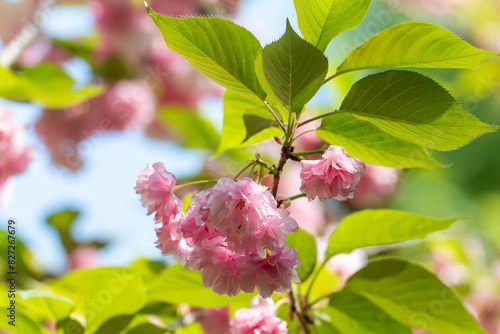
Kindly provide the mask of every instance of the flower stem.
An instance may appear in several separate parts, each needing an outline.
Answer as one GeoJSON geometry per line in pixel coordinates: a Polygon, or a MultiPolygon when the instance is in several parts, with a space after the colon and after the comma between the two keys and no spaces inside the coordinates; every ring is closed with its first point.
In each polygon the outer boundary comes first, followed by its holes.
{"type": "Polygon", "coordinates": [[[299,327],[304,334],[310,334],[309,328],[307,326],[307,322],[305,318],[299,309],[297,308],[297,304],[292,289],[289,293],[289,295],[291,311],[299,326],[299,327]]]}
{"type": "Polygon", "coordinates": [[[306,194],[305,193],[301,193],[296,195],[280,200],[282,201],[280,202],[286,202],[284,201],[292,200],[304,197],[306,197],[306,194]]]}
{"type": "Polygon", "coordinates": [[[271,113],[277,122],[280,127],[284,132],[286,134],[287,134],[287,130],[285,126],[278,117],[272,108],[267,101],[264,101],[264,103],[271,113]]]}
{"type": "Polygon", "coordinates": [[[321,149],[319,150],[310,151],[300,152],[294,152],[290,153],[291,155],[298,156],[306,156],[311,155],[324,154],[325,152],[325,150],[321,150],[321,149]]]}
{"type": "Polygon", "coordinates": [[[243,174],[243,172],[249,168],[256,163],[254,162],[256,161],[252,161],[242,169],[233,179],[236,181],[239,176],[243,174]]]}
{"type": "Polygon", "coordinates": [[[324,114],[311,118],[300,123],[299,123],[297,127],[300,127],[304,125],[319,119],[323,118],[332,114],[338,112],[338,110],[333,110],[335,111],[328,112],[324,114]]]}
{"type": "Polygon", "coordinates": [[[195,181],[187,183],[181,185],[177,185],[174,189],[174,191],[176,191],[182,188],[193,185],[200,184],[211,183],[215,183],[219,180],[203,180],[199,181],[195,181]]]}

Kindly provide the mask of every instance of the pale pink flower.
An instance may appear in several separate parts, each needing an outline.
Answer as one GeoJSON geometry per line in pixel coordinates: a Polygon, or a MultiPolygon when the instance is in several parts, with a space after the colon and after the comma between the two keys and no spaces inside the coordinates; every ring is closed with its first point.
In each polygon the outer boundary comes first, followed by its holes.
{"type": "MultiPolygon", "coordinates": [[[[173,254],[178,254],[179,242],[183,239],[182,234],[180,230],[180,224],[184,221],[185,217],[184,213],[180,210],[168,216],[157,216],[157,220],[156,222],[161,224],[161,228],[156,228],[156,234],[158,238],[156,242],[157,248],[161,250],[162,255],[173,254]]],[[[179,203],[177,207],[181,206],[179,203]]]]}
{"type": "Polygon", "coordinates": [[[241,291],[239,271],[236,267],[236,262],[247,261],[244,255],[236,253],[223,246],[216,246],[214,247],[204,247],[195,249],[191,254],[186,266],[189,268],[201,271],[203,283],[205,287],[212,287],[213,292],[220,294],[226,294],[230,296],[235,296],[241,291]]]}
{"type": "Polygon", "coordinates": [[[32,158],[33,152],[26,144],[24,138],[24,128],[20,125],[14,122],[8,111],[0,109],[0,181],[5,181],[9,178],[26,170],[28,164],[32,158]]]}
{"type": "Polygon", "coordinates": [[[249,178],[245,178],[235,181],[228,177],[222,177],[211,190],[207,202],[202,204],[195,214],[197,225],[205,223],[210,231],[217,229],[223,233],[226,232],[242,239],[248,234],[256,232],[262,224],[266,216],[276,214],[276,208],[277,204],[270,192],[257,184],[249,178]]]}
{"type": "Polygon", "coordinates": [[[288,334],[287,322],[281,319],[276,316],[276,307],[271,299],[263,299],[259,297],[256,297],[252,300],[251,309],[238,309],[230,322],[231,330],[231,334],[254,334],[258,333],[267,334],[288,334]]]}
{"type": "Polygon", "coordinates": [[[305,193],[309,199],[313,199],[317,197],[321,199],[326,199],[330,198],[342,201],[353,198],[353,193],[359,181],[365,170],[364,163],[355,158],[351,157],[347,155],[345,149],[339,146],[330,146],[323,155],[323,160],[307,160],[301,161],[302,166],[302,170],[300,175],[302,182],[300,190],[305,193]]]}
{"type": "Polygon", "coordinates": [[[257,253],[248,254],[243,261],[237,261],[239,271],[241,275],[241,289],[246,292],[253,292],[256,287],[260,295],[265,298],[269,297],[275,292],[286,292],[291,291],[291,287],[292,281],[301,282],[295,268],[301,264],[297,257],[297,251],[289,246],[285,246],[272,252],[263,258],[257,253]]]}
{"type": "Polygon", "coordinates": [[[331,271],[337,274],[341,279],[342,284],[345,284],[351,276],[362,268],[366,266],[368,259],[366,253],[359,249],[357,249],[348,254],[338,254],[334,256],[329,260],[327,264],[327,268],[331,271]]]}
{"type": "Polygon", "coordinates": [[[69,256],[69,269],[71,270],[95,267],[98,263],[99,251],[97,248],[91,245],[80,245],[74,249],[69,256]]]}
{"type": "Polygon", "coordinates": [[[105,130],[110,131],[115,130],[122,131],[128,128],[132,128],[143,129],[151,122],[155,115],[156,105],[156,100],[149,87],[140,81],[132,81],[122,80],[111,86],[108,89],[104,94],[96,98],[91,108],[95,111],[90,115],[99,119],[97,120],[105,119],[110,124],[105,130]]]}
{"type": "Polygon", "coordinates": [[[176,213],[179,209],[179,203],[173,193],[176,183],[176,177],[167,171],[162,163],[158,162],[152,165],[148,164],[146,168],[140,172],[138,172],[138,177],[135,189],[137,194],[141,196],[142,207],[148,207],[148,216],[154,212],[161,216],[169,216],[176,213]]]}
{"type": "Polygon", "coordinates": [[[197,310],[197,319],[202,327],[205,334],[229,334],[230,332],[229,307],[222,308],[209,308],[201,309],[197,310]]]}
{"type": "Polygon", "coordinates": [[[359,183],[354,192],[354,198],[349,200],[349,204],[356,209],[361,209],[375,207],[382,204],[395,192],[399,179],[400,173],[399,169],[392,168],[374,165],[366,164],[366,170],[359,182],[359,183]]]}

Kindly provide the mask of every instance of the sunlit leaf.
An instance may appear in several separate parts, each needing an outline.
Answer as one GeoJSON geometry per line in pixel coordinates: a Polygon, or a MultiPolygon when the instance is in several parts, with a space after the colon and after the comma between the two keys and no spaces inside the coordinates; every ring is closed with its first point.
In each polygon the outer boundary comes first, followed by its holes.
{"type": "Polygon", "coordinates": [[[305,40],[311,43],[322,51],[325,51],[330,41],[336,36],[342,32],[356,28],[362,21],[366,14],[372,0],[294,0],[295,7],[298,18],[299,27],[305,40]]]}
{"type": "Polygon", "coordinates": [[[355,70],[378,68],[399,67],[444,68],[450,68],[473,69],[479,67],[484,60],[489,57],[499,56],[500,54],[486,51],[476,48],[442,27],[428,23],[412,22],[395,25],[371,37],[360,46],[349,53],[344,61],[337,69],[337,74],[355,70]]]}
{"type": "Polygon", "coordinates": [[[61,109],[84,102],[86,100],[96,96],[103,92],[103,86],[88,86],[78,89],[74,89],[74,80],[70,77],[60,68],[51,64],[44,64],[31,68],[25,68],[15,71],[0,67],[0,97],[7,99],[25,102],[30,102],[39,103],[48,108],[61,109]]]}
{"type": "Polygon", "coordinates": [[[431,233],[449,228],[457,219],[438,220],[421,215],[386,209],[378,210],[364,210],[353,213],[345,217],[339,224],[337,228],[330,237],[325,257],[327,259],[336,254],[343,253],[349,253],[355,249],[368,246],[391,244],[413,239],[421,239],[431,233]]]}
{"type": "Polygon", "coordinates": [[[344,112],[338,112],[324,118],[320,127],[316,133],[324,140],[333,145],[338,145],[344,147],[349,155],[353,156],[365,162],[377,165],[398,168],[408,168],[417,167],[438,168],[442,166],[430,157],[425,148],[393,136],[383,131],[373,124],[367,121],[359,119],[354,115],[344,112]]]}
{"type": "Polygon", "coordinates": [[[302,265],[296,268],[298,275],[302,283],[311,275],[316,265],[317,255],[317,248],[315,238],[311,235],[303,230],[304,229],[300,229],[295,233],[287,233],[287,245],[297,250],[298,254],[297,256],[302,265]]]}
{"type": "Polygon", "coordinates": [[[314,96],[323,83],[328,70],[328,61],[321,51],[298,36],[287,21],[286,32],[280,39],[266,46],[258,56],[255,65],[257,76],[262,86],[270,98],[272,102],[278,101],[290,112],[300,112],[305,104],[314,96]]]}
{"type": "Polygon", "coordinates": [[[214,17],[196,17],[176,18],[165,16],[154,12],[147,6],[148,13],[162,33],[168,47],[181,55],[186,59],[199,71],[214,81],[225,87],[241,94],[248,94],[264,99],[265,94],[256,78],[254,64],[256,57],[262,48],[255,36],[247,30],[226,19],[214,17]]]}
{"type": "Polygon", "coordinates": [[[443,334],[455,333],[460,334],[466,334],[485,333],[476,322],[471,314],[465,309],[460,300],[451,289],[444,284],[435,276],[419,265],[395,259],[388,259],[372,262],[351,277],[346,285],[345,290],[357,293],[382,309],[394,319],[407,326],[420,328],[434,333],[443,334]]]}

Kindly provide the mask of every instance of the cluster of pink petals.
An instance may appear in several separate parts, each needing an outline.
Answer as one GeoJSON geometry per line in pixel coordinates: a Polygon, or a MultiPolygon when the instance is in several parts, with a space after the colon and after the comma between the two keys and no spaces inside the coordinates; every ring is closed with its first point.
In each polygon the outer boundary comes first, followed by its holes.
{"type": "Polygon", "coordinates": [[[24,137],[24,128],[13,121],[8,111],[0,109],[0,193],[11,177],[24,171],[26,168],[32,157],[33,151],[25,144],[24,137]]]}
{"type": "Polygon", "coordinates": [[[317,197],[320,199],[334,199],[342,201],[353,198],[353,193],[360,180],[361,177],[365,171],[365,164],[358,159],[348,156],[344,148],[337,146],[330,146],[323,155],[323,159],[319,160],[307,160],[301,161],[302,169],[300,176],[302,181],[300,189],[309,199],[313,199],[317,197]]]}
{"type": "MultiPolygon", "coordinates": [[[[63,110],[45,110],[35,126],[38,133],[50,150],[54,163],[72,170],[78,170],[82,164],[80,144],[85,140],[95,136],[97,141],[104,133],[112,131],[120,131],[130,128],[143,128],[154,118],[156,107],[155,99],[150,89],[142,81],[129,81],[123,80],[110,85],[104,93],[82,104],[63,110]]],[[[92,142],[87,146],[92,147],[92,142]]]]}
{"type": "Polygon", "coordinates": [[[284,334],[288,333],[287,322],[281,319],[276,316],[276,307],[271,299],[264,299],[257,297],[252,300],[251,309],[238,309],[230,323],[231,334],[252,334],[256,333],[277,334],[284,334]]]}
{"type": "Polygon", "coordinates": [[[176,181],[175,176],[167,172],[162,163],[157,163],[138,173],[136,192],[140,195],[143,206],[148,208],[148,215],[156,211],[155,220],[162,225],[157,231],[158,240],[157,244],[164,255],[173,254],[189,268],[201,272],[204,285],[212,287],[213,291],[219,294],[236,295],[241,291],[252,292],[257,288],[261,296],[268,297],[277,291],[290,291],[292,281],[300,282],[295,268],[300,265],[296,250],[285,245],[287,232],[296,232],[298,228],[296,221],[290,217],[287,210],[277,208],[277,203],[268,191],[247,177],[236,181],[228,177],[221,178],[213,188],[192,195],[192,203],[185,214],[181,211],[182,203],[173,193],[176,181]]]}

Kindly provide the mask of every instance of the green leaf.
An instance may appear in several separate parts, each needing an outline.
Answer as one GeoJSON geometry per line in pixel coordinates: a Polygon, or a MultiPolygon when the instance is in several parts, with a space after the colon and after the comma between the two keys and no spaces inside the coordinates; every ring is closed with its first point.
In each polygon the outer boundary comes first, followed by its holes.
{"type": "Polygon", "coordinates": [[[202,280],[201,273],[193,270],[187,270],[181,265],[176,265],[166,269],[157,280],[153,282],[147,287],[146,292],[149,301],[159,301],[176,304],[183,303],[196,307],[219,307],[229,305],[236,307],[247,307],[255,293],[247,293],[241,292],[236,296],[232,297],[225,295],[219,295],[213,292],[211,288],[204,287],[202,280]]]}
{"type": "Polygon", "coordinates": [[[199,115],[193,110],[188,110],[177,108],[162,108],[159,113],[159,118],[181,145],[191,147],[211,149],[216,149],[219,144],[220,137],[212,124],[208,121],[199,115]]]}
{"type": "Polygon", "coordinates": [[[486,58],[499,56],[500,54],[479,49],[474,47],[447,30],[437,25],[426,23],[413,22],[395,25],[373,36],[361,45],[349,53],[344,61],[337,69],[338,74],[356,70],[377,68],[398,67],[444,68],[476,69],[486,58]]]}
{"type": "Polygon", "coordinates": [[[431,233],[449,228],[457,219],[440,220],[427,217],[421,215],[386,209],[379,210],[366,210],[353,213],[345,217],[339,224],[337,228],[330,237],[325,257],[327,259],[336,254],[341,253],[349,253],[355,249],[368,246],[391,244],[413,239],[420,239],[431,233]]]}
{"type": "Polygon", "coordinates": [[[245,123],[244,116],[246,112],[251,110],[255,112],[257,109],[266,108],[262,101],[256,97],[240,94],[227,90],[224,94],[223,100],[224,106],[223,127],[219,146],[214,156],[216,156],[230,149],[253,145],[283,134],[282,130],[274,127],[270,127],[262,130],[249,138],[245,129],[245,123]]]}
{"type": "Polygon", "coordinates": [[[48,224],[53,226],[57,231],[59,235],[64,248],[67,254],[70,254],[78,244],[72,237],[70,231],[70,227],[79,216],[80,212],[74,210],[68,209],[50,215],[47,219],[48,224]]]}
{"type": "Polygon", "coordinates": [[[320,127],[316,132],[319,136],[330,144],[343,146],[349,154],[365,162],[377,165],[398,168],[411,168],[415,167],[438,168],[443,166],[433,160],[428,154],[425,148],[398,138],[386,133],[370,122],[359,119],[350,113],[338,112],[324,118],[320,127]]]}
{"type": "Polygon", "coordinates": [[[328,70],[328,61],[321,51],[298,36],[287,21],[286,30],[285,34],[278,40],[266,46],[258,56],[255,65],[257,76],[260,83],[273,102],[280,101],[285,108],[290,112],[300,112],[305,104],[314,96],[323,83],[328,70]]]}
{"type": "Polygon", "coordinates": [[[133,315],[145,305],[146,301],[146,296],[140,274],[127,268],[105,268],[109,270],[97,272],[92,277],[85,301],[85,311],[87,331],[95,331],[104,323],[108,320],[117,316],[133,315]]]}
{"type": "Polygon", "coordinates": [[[485,333],[476,322],[471,314],[467,311],[453,291],[430,272],[416,264],[411,263],[396,259],[388,259],[372,262],[352,276],[345,286],[345,290],[354,292],[364,297],[382,309],[393,318],[401,323],[410,327],[415,327],[440,334],[466,334],[485,333]]]}
{"type": "Polygon", "coordinates": [[[384,334],[388,333],[407,334],[412,334],[411,328],[403,325],[392,318],[382,309],[363,296],[357,294],[349,291],[342,291],[331,296],[330,307],[318,310],[327,314],[330,319],[330,323],[339,333],[348,334],[384,334]]]}
{"type": "Polygon", "coordinates": [[[298,275],[302,283],[312,274],[316,265],[317,257],[317,249],[316,242],[314,237],[303,230],[299,228],[298,232],[292,233],[287,234],[287,245],[299,251],[297,256],[302,265],[296,268],[298,275]]]}
{"type": "Polygon", "coordinates": [[[466,144],[476,137],[487,132],[498,131],[500,127],[482,123],[466,111],[454,97],[445,89],[433,80],[423,75],[414,72],[393,70],[375,74],[366,77],[355,83],[341,105],[340,110],[347,111],[362,120],[368,121],[389,134],[418,145],[440,150],[449,150],[457,148],[466,144]]]}
{"type": "Polygon", "coordinates": [[[24,68],[15,72],[5,68],[0,67],[0,97],[7,99],[26,102],[37,102],[48,108],[59,109],[66,108],[83,102],[102,93],[105,87],[101,86],[87,86],[77,90],[73,88],[74,84],[74,80],[70,77],[60,68],[51,64],[45,64],[30,68],[24,68]]]}
{"type": "Polygon", "coordinates": [[[305,40],[311,43],[319,49],[324,52],[332,39],[342,32],[356,28],[362,21],[366,14],[372,0],[294,0],[295,7],[298,18],[299,27],[305,40]]]}
{"type": "Polygon", "coordinates": [[[66,318],[75,307],[75,303],[71,300],[65,297],[56,294],[34,290],[19,290],[18,292],[20,299],[19,304],[29,310],[30,314],[38,314],[44,317],[53,319],[57,321],[66,318]]]}
{"type": "Polygon", "coordinates": [[[246,134],[245,141],[251,138],[251,137],[268,128],[274,127],[279,128],[278,124],[270,112],[266,107],[251,107],[246,109],[243,115],[244,125],[245,123],[246,134]]]}
{"type": "Polygon", "coordinates": [[[97,330],[101,325],[109,319],[121,315],[129,315],[134,314],[144,306],[146,301],[146,297],[141,274],[132,269],[123,267],[110,267],[108,268],[98,268],[87,270],[72,271],[65,276],[56,280],[50,284],[53,292],[71,299],[77,304],[77,311],[85,315],[86,319],[87,330],[90,332],[97,330]]]}
{"type": "Polygon", "coordinates": [[[253,34],[244,28],[226,19],[213,17],[197,17],[175,18],[154,13],[147,5],[147,10],[149,15],[160,30],[168,47],[182,56],[194,67],[207,77],[225,87],[241,94],[247,94],[261,98],[265,98],[265,94],[256,78],[254,64],[256,57],[262,48],[259,42],[253,34]]]}

